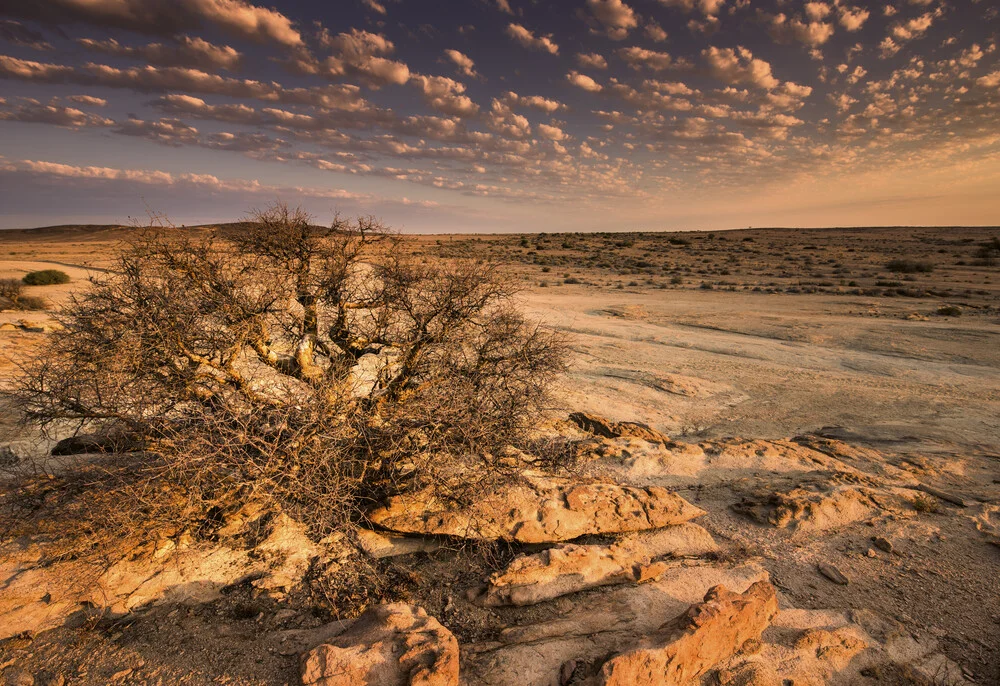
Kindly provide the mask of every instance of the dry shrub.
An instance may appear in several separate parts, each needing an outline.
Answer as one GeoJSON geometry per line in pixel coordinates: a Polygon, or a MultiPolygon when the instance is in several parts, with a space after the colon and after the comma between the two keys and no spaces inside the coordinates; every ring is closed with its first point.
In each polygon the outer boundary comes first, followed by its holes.
{"type": "Polygon", "coordinates": [[[206,531],[247,501],[259,501],[305,521],[319,537],[359,519],[374,502],[406,490],[432,488],[441,496],[463,502],[522,469],[523,459],[508,447],[522,444],[546,402],[549,385],[565,367],[566,346],[559,336],[524,318],[511,303],[513,280],[495,264],[467,261],[420,263],[409,258],[396,237],[373,219],[335,220],[330,228],[315,227],[305,213],[279,204],[254,214],[239,230],[195,240],[150,230],[122,247],[114,268],[73,299],[58,317],[64,326],[23,370],[9,397],[26,422],[53,433],[75,431],[115,437],[141,450],[74,463],[55,476],[48,472],[24,476],[21,491],[8,490],[2,508],[10,533],[43,533],[77,542],[71,554],[104,549],[113,542],[185,530],[206,531]]]}

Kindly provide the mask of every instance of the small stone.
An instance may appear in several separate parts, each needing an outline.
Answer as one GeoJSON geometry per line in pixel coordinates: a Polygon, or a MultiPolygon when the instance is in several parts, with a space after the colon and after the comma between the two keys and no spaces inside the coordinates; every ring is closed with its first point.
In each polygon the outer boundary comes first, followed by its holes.
{"type": "Polygon", "coordinates": [[[872,558],[876,558],[878,554],[877,555],[877,551],[873,548],[868,548],[867,552],[866,553],[867,557],[872,558]]]}
{"type": "Polygon", "coordinates": [[[831,564],[825,563],[819,563],[817,566],[818,571],[827,579],[835,583],[842,585],[848,585],[850,581],[841,571],[831,564]]]}
{"type": "Polygon", "coordinates": [[[889,553],[893,552],[893,544],[887,539],[883,537],[874,537],[873,540],[874,545],[881,550],[885,552],[889,553]]]}

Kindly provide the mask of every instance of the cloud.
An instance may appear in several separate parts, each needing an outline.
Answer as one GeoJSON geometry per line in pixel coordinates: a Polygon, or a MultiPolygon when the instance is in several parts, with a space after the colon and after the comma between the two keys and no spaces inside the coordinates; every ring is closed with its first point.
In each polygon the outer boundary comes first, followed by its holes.
{"type": "Polygon", "coordinates": [[[107,28],[125,29],[151,35],[170,36],[212,25],[239,37],[259,42],[270,42],[291,47],[303,45],[302,37],[289,18],[277,11],[250,4],[242,0],[44,0],[5,0],[4,11],[10,15],[52,24],[84,23],[107,28]]]}
{"type": "Polygon", "coordinates": [[[535,36],[535,34],[520,24],[510,23],[506,29],[507,35],[526,48],[536,50],[545,51],[556,56],[559,52],[559,46],[553,42],[551,34],[543,36],[535,36]]]}
{"type": "Polygon", "coordinates": [[[498,9],[505,13],[510,14],[514,14],[508,0],[495,0],[495,3],[498,9]]]}
{"type": "Polygon", "coordinates": [[[860,30],[869,18],[870,14],[868,10],[843,6],[839,10],[839,19],[840,23],[847,31],[852,32],[860,30]]]}
{"type": "Polygon", "coordinates": [[[576,71],[570,71],[566,77],[569,82],[575,86],[589,92],[600,92],[603,87],[592,78],[576,71]]]}
{"type": "Polygon", "coordinates": [[[794,17],[790,18],[782,13],[768,17],[768,31],[775,40],[781,42],[799,42],[812,47],[816,47],[827,42],[834,32],[833,25],[818,21],[804,22],[794,17]]]}
{"type": "Polygon", "coordinates": [[[448,49],[444,51],[447,58],[456,65],[462,74],[471,78],[477,78],[478,74],[475,69],[475,64],[473,60],[458,50],[448,49]]]}
{"type": "Polygon", "coordinates": [[[604,56],[597,53],[578,53],[576,56],[576,60],[579,65],[584,68],[607,69],[608,64],[604,56]]]}
{"type": "Polygon", "coordinates": [[[672,58],[668,53],[655,51],[634,46],[618,50],[618,54],[631,68],[636,69],[647,68],[658,71],[666,69],[672,66],[673,62],[672,58]]]}
{"type": "Polygon", "coordinates": [[[907,21],[894,24],[891,30],[892,36],[898,40],[905,41],[921,37],[932,25],[935,17],[935,13],[928,12],[918,17],[914,18],[907,21]]]}
{"type": "Polygon", "coordinates": [[[177,147],[189,144],[198,144],[200,137],[197,129],[177,119],[162,119],[155,121],[146,121],[135,117],[131,117],[115,126],[114,132],[118,134],[143,138],[165,145],[177,147]]]}
{"type": "Polygon", "coordinates": [[[567,134],[560,128],[556,126],[552,126],[544,124],[539,124],[537,127],[539,135],[549,140],[558,141],[562,141],[568,138],[567,134]]]}
{"type": "Polygon", "coordinates": [[[650,20],[646,25],[644,31],[645,35],[650,39],[656,42],[664,42],[668,37],[667,32],[654,20],[650,20]]]}
{"type": "Polygon", "coordinates": [[[205,70],[220,69],[233,70],[238,68],[242,55],[232,47],[214,45],[200,38],[180,36],[171,44],[155,43],[139,46],[124,46],[114,39],[98,40],[84,38],[76,40],[78,44],[90,51],[147,62],[153,65],[191,67],[205,70]]]}
{"type": "Polygon", "coordinates": [[[513,112],[507,104],[495,98],[492,103],[490,112],[487,116],[487,123],[490,128],[504,136],[512,138],[523,138],[531,134],[531,126],[526,117],[513,112]]]}
{"type": "Polygon", "coordinates": [[[354,193],[340,189],[296,187],[265,185],[256,180],[226,180],[210,174],[178,173],[149,169],[128,169],[92,166],[79,166],[47,161],[21,160],[7,164],[4,171],[88,182],[107,182],[114,181],[148,185],[175,187],[179,186],[196,188],[203,191],[215,193],[223,192],[246,193],[257,195],[297,196],[349,200],[374,200],[373,195],[354,193]]]}
{"type": "Polygon", "coordinates": [[[538,95],[528,96],[521,96],[516,93],[508,91],[503,97],[503,101],[512,106],[524,106],[533,108],[539,110],[548,114],[552,114],[561,109],[566,109],[567,106],[555,100],[538,95]]]}
{"type": "Polygon", "coordinates": [[[1000,84],[1000,70],[990,73],[977,79],[976,83],[980,86],[988,88],[997,88],[1000,84]]]}
{"type": "Polygon", "coordinates": [[[766,89],[773,89],[779,85],[779,81],[773,76],[770,63],[754,57],[750,51],[742,47],[736,49],[711,47],[701,53],[707,63],[712,76],[724,83],[731,84],[738,84],[743,83],[766,89]]]}
{"type": "Polygon", "coordinates": [[[279,84],[225,77],[190,68],[149,66],[124,69],[89,62],[79,69],[64,65],[36,62],[0,55],[0,78],[10,78],[43,83],[72,83],[82,85],[129,89],[145,93],[173,91],[257,99],[267,102],[306,105],[349,111],[377,111],[361,97],[357,85],[332,85],[308,88],[284,88],[279,84]]]}
{"type": "Polygon", "coordinates": [[[386,57],[395,51],[395,45],[383,35],[357,29],[332,35],[323,29],[319,36],[319,44],[333,53],[321,62],[317,61],[310,53],[303,53],[294,58],[290,64],[307,73],[320,74],[333,78],[354,77],[373,87],[380,87],[386,85],[404,85],[410,80],[410,70],[406,64],[386,57]]]}
{"type": "Polygon", "coordinates": [[[66,99],[78,104],[101,107],[107,106],[108,100],[88,95],[73,95],[66,98],[66,99]]]}
{"type": "Polygon", "coordinates": [[[409,81],[421,92],[426,103],[435,110],[460,117],[471,117],[478,113],[479,107],[468,96],[464,95],[466,88],[464,84],[449,78],[440,76],[430,76],[415,73],[409,81]]]}
{"type": "Polygon", "coordinates": [[[638,20],[633,10],[621,0],[586,0],[586,6],[595,19],[603,25],[609,37],[616,40],[621,40],[627,37],[630,30],[638,26],[638,20]]]}
{"type": "Polygon", "coordinates": [[[707,16],[713,16],[719,13],[722,8],[726,5],[726,0],[659,0],[660,4],[670,7],[676,7],[688,12],[691,12],[697,9],[707,16]]]}
{"type": "Polygon", "coordinates": [[[375,0],[363,0],[363,4],[371,10],[377,13],[382,15],[386,15],[387,11],[384,5],[380,3],[375,0]]]}
{"type": "Polygon", "coordinates": [[[0,20],[0,40],[6,41],[22,47],[26,47],[38,50],[52,50],[53,46],[45,40],[42,33],[29,28],[19,22],[12,20],[0,20]]]}
{"type": "Polygon", "coordinates": [[[34,99],[24,99],[18,104],[0,104],[0,121],[15,121],[25,123],[38,123],[70,128],[93,127],[106,127],[114,124],[113,120],[100,116],[84,112],[76,108],[62,106],[55,103],[44,104],[34,99]]]}

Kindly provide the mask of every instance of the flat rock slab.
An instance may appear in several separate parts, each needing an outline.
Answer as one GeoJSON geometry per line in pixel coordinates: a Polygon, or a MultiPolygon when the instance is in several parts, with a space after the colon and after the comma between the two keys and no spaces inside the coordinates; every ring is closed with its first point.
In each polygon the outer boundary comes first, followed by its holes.
{"type": "Polygon", "coordinates": [[[700,677],[718,663],[731,657],[750,639],[759,639],[779,611],[775,588],[770,583],[761,581],[753,584],[742,594],[732,592],[721,586],[710,588],[702,603],[691,606],[685,613],[642,641],[638,647],[613,657],[604,664],[593,683],[602,686],[680,686],[700,677]]]}
{"type": "Polygon", "coordinates": [[[528,475],[524,481],[482,498],[468,508],[452,509],[428,492],[393,497],[386,506],[369,513],[371,521],[384,528],[401,533],[444,535],[483,540],[499,539],[527,543],[538,543],[567,541],[588,534],[614,534],[654,529],[686,522],[705,513],[676,494],[657,486],[637,488],[602,482],[584,482],[538,475],[528,475]]]}
{"type": "Polygon", "coordinates": [[[454,636],[422,608],[401,603],[374,606],[362,614],[351,627],[331,640],[311,650],[302,657],[302,685],[307,686],[457,686],[459,682],[459,646],[454,636]]]}
{"type": "Polygon", "coordinates": [[[671,567],[666,558],[673,558],[706,555],[718,549],[707,530],[692,523],[684,523],[659,530],[628,535],[610,545],[586,545],[564,544],[535,554],[521,556],[511,562],[506,569],[491,576],[485,592],[478,602],[487,606],[513,605],[518,606],[531,605],[568,594],[601,586],[623,583],[639,583],[657,578],[671,567]]]}

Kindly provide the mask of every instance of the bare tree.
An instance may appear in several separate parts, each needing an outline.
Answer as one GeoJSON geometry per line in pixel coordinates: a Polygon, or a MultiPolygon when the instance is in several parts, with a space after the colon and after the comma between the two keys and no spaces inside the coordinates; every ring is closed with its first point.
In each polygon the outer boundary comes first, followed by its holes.
{"type": "MultiPolygon", "coordinates": [[[[61,315],[63,327],[24,370],[11,394],[25,421],[51,431],[74,430],[93,433],[141,451],[109,458],[77,488],[64,488],[46,502],[70,500],[95,531],[191,526],[236,508],[249,499],[264,500],[304,518],[321,534],[360,516],[372,502],[407,489],[434,486],[443,497],[466,498],[485,481],[504,477],[521,466],[510,447],[521,442],[544,406],[551,381],[565,368],[566,348],[559,336],[525,319],[512,304],[512,280],[496,265],[477,261],[425,262],[410,257],[404,242],[373,219],[335,220],[329,228],[314,227],[308,215],[279,204],[255,213],[240,227],[199,240],[149,231],[123,247],[112,270],[75,297],[61,315]]],[[[46,498],[41,494],[18,508],[18,521],[53,521],[35,507],[46,498]]]]}

